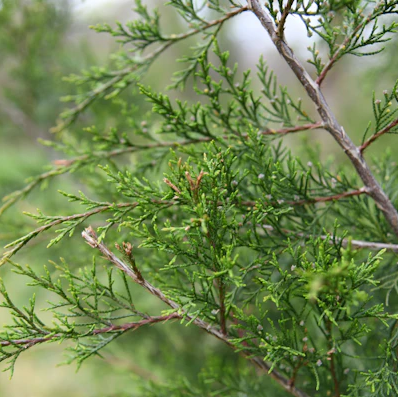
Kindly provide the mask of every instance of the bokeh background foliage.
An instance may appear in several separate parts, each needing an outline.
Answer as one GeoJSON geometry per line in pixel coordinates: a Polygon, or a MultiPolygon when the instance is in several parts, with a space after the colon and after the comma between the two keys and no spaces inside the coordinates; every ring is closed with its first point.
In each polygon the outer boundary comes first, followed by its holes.
{"type": "MultiPolygon", "coordinates": [[[[91,104],[89,109],[76,117],[68,113],[59,118],[66,106],[57,99],[69,100],[78,91],[82,95],[88,90],[83,77],[79,82],[80,71],[99,64],[98,69],[90,69],[91,76],[97,72],[99,76],[123,62],[124,54],[110,35],[89,33],[87,26],[103,22],[126,21],[136,16],[129,1],[95,6],[78,2],[35,0],[1,0],[0,5],[0,193],[3,197],[24,187],[23,179],[49,171],[66,159],[47,142],[60,134],[65,134],[72,151],[78,147],[82,154],[91,148],[92,136],[97,137],[96,149],[101,150],[103,132],[110,141],[114,130],[129,135],[130,130],[141,131],[134,138],[136,143],[145,142],[152,105],[146,101],[136,85],[121,86],[114,98],[103,98],[91,104]],[[60,127],[65,121],[74,123],[61,131],[60,127]]],[[[8,372],[1,375],[0,394],[10,396],[86,396],[163,395],[161,388],[151,386],[151,382],[168,384],[164,395],[183,396],[211,390],[208,379],[224,379],[226,383],[217,386],[227,395],[245,395],[267,396],[272,389],[272,396],[285,396],[266,375],[260,378],[243,358],[194,327],[184,327],[175,322],[162,325],[144,328],[123,336],[101,351],[102,359],[94,358],[85,363],[76,375],[74,366],[56,367],[63,359],[63,346],[56,344],[38,346],[23,355],[17,364],[13,380],[8,382],[8,372]],[[231,368],[239,369],[239,377],[231,368]]],[[[340,120],[355,141],[359,142],[370,117],[372,110],[372,90],[382,97],[382,91],[394,85],[398,63],[395,55],[398,41],[393,38],[377,61],[346,57],[330,75],[325,90],[340,120]]],[[[82,189],[90,198],[113,202],[118,193],[106,183],[108,176],[96,166],[109,163],[111,173],[113,160],[98,158],[75,172],[39,182],[29,195],[5,210],[1,217],[0,240],[4,245],[36,228],[35,220],[22,215],[23,211],[34,213],[38,207],[49,214],[82,212],[79,203],[69,202],[58,190],[76,193],[82,189]]],[[[247,32],[238,26],[248,22],[243,17],[226,26],[219,39],[220,47],[230,49],[230,64],[239,61],[239,73],[248,67],[254,70],[259,54],[263,54],[269,66],[277,71],[279,81],[291,87],[290,94],[304,97],[302,89],[269,44],[260,26],[247,32]]],[[[91,266],[91,253],[81,240],[78,232],[70,238],[46,250],[47,242],[56,235],[41,235],[18,254],[17,261],[41,272],[44,263],[56,277],[61,256],[75,272],[82,266],[91,266]]],[[[303,136],[287,138],[283,144],[301,157],[303,164],[321,162],[335,172],[347,166],[346,159],[337,146],[325,133],[307,132],[303,136]]],[[[174,60],[186,52],[194,42],[189,40],[169,49],[159,61],[152,64],[141,82],[156,92],[163,89],[175,70],[182,69],[174,60]]],[[[170,154],[166,149],[157,159],[144,154],[127,154],[117,159],[118,167],[140,169],[149,177],[159,178],[168,167],[161,158],[170,154]]],[[[388,170],[375,161],[374,168],[384,184],[395,183],[396,167],[393,150],[397,137],[392,134],[386,136],[371,148],[375,158],[390,156],[388,170]]],[[[25,286],[26,278],[13,274],[7,266],[1,269],[1,275],[16,304],[26,305],[34,290],[25,286]]],[[[185,22],[163,5],[152,3],[148,7],[160,6],[165,31],[177,34],[185,30],[185,22]]],[[[300,57],[305,57],[304,49],[313,42],[301,24],[287,26],[286,37],[298,36],[294,44],[300,57]]],[[[143,311],[156,312],[166,308],[145,292],[136,289],[132,291],[134,303],[143,311]]],[[[377,230],[378,214],[373,222],[363,221],[364,235],[384,238],[385,230],[377,230]]],[[[170,97],[195,101],[197,96],[189,83],[185,92],[170,91],[170,97]]],[[[51,293],[35,288],[37,307],[46,307],[46,301],[53,298],[51,293]]],[[[380,277],[390,270],[390,281],[398,277],[387,266],[396,262],[396,256],[386,254],[380,277]]],[[[343,227],[351,225],[350,219],[344,224],[346,207],[332,213],[343,227]]],[[[9,323],[7,310],[0,312],[1,323],[9,323]]],[[[390,308],[396,304],[396,294],[388,295],[390,308]]],[[[100,226],[104,218],[97,218],[93,226],[100,226]]],[[[380,301],[385,302],[385,294],[377,291],[380,301]]]]}

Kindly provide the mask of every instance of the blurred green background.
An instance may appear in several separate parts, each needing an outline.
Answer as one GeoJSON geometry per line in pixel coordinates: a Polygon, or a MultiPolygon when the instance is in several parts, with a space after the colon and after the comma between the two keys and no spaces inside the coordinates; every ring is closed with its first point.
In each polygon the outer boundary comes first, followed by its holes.
{"type": "MultiPolygon", "coordinates": [[[[0,0],[0,197],[4,196],[24,186],[25,180],[46,170],[50,163],[60,159],[57,153],[39,143],[38,139],[53,139],[50,130],[65,106],[58,98],[75,91],[62,77],[93,65],[107,65],[111,54],[119,49],[119,44],[111,37],[93,32],[87,27],[101,22],[113,23],[117,20],[124,22],[134,17],[132,1],[123,0],[101,1],[0,0]]],[[[54,345],[38,346],[23,355],[17,363],[13,379],[9,382],[9,373],[0,373],[0,395],[9,397],[90,396],[115,396],[132,395],[144,380],[164,381],[171,375],[180,374],[194,380],[212,354],[223,360],[239,360],[237,355],[196,329],[182,327],[177,324],[168,324],[135,332],[123,337],[103,353],[103,359],[91,359],[76,373],[76,366],[56,366],[64,360],[64,346],[54,345]],[[202,348],[197,350],[190,348],[193,342],[202,348]]],[[[383,90],[390,90],[398,76],[397,40],[389,43],[386,50],[377,62],[369,58],[347,58],[334,69],[325,84],[325,93],[344,128],[358,145],[367,124],[372,118],[372,90],[381,98],[383,90]]],[[[230,50],[234,61],[239,61],[240,69],[254,68],[259,55],[263,54],[272,69],[276,70],[281,84],[291,87],[291,93],[304,97],[303,91],[271,45],[270,41],[261,27],[250,15],[242,15],[227,26],[222,39],[222,48],[230,50]]],[[[0,241],[3,245],[35,227],[34,221],[20,214],[24,211],[33,212],[39,207],[49,214],[65,213],[74,209],[56,190],[62,190],[76,193],[80,187],[71,176],[63,176],[53,180],[7,211],[0,220],[0,241]]],[[[56,261],[67,252],[70,264],[78,254],[75,236],[67,243],[46,250],[47,235],[32,243],[16,258],[19,263],[40,267],[50,259],[56,261]]],[[[93,124],[102,129],[108,129],[113,126],[128,130],[128,121],[120,117],[121,106],[116,101],[96,104],[78,120],[74,130],[79,131],[93,124]]],[[[177,69],[175,60],[189,47],[187,43],[168,52],[161,62],[154,65],[144,81],[160,91],[169,84],[172,72],[177,69]]],[[[285,144],[294,148],[301,139],[310,139],[325,161],[333,156],[345,162],[344,155],[325,132],[317,131],[289,138],[285,144]]],[[[15,301],[26,304],[34,291],[20,284],[25,281],[12,274],[6,266],[0,272],[15,301]]],[[[292,20],[287,25],[287,35],[300,58],[306,59],[306,48],[311,43],[299,21],[292,20]]],[[[178,32],[185,28],[181,19],[162,8],[165,31],[178,32]]],[[[398,136],[390,135],[380,140],[369,150],[369,154],[381,153],[390,148],[394,154],[398,136]]],[[[134,291],[141,310],[158,305],[147,294],[134,291]]],[[[140,106],[141,100],[131,87],[123,95],[129,106],[140,106]]],[[[0,323],[5,324],[10,319],[4,310],[0,314],[0,323]]],[[[177,93],[170,96],[192,97],[192,92],[177,93]]],[[[44,301],[50,297],[38,294],[38,300],[44,301]]]]}

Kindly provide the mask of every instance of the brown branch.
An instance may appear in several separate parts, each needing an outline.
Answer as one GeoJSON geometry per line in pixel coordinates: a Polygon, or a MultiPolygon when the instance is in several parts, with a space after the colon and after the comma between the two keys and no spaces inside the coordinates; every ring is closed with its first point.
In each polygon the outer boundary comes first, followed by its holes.
{"type": "MultiPolygon", "coordinates": [[[[344,238],[338,238],[334,236],[321,235],[316,237],[318,237],[324,240],[330,239],[330,244],[333,244],[333,240],[337,240],[343,247],[347,247],[350,244],[352,248],[357,249],[363,249],[376,250],[378,251],[383,249],[398,253],[398,244],[382,243],[378,242],[374,242],[359,240],[344,238]]],[[[285,229],[279,229],[283,232],[297,237],[310,238],[315,236],[312,235],[310,236],[302,232],[296,232],[291,230],[285,229]]],[[[270,225],[262,225],[262,227],[271,232],[277,232],[277,229],[270,225]]],[[[255,266],[252,267],[255,268],[255,266]]]]}
{"type": "Polygon", "coordinates": [[[179,35],[169,36],[171,37],[166,38],[167,41],[167,39],[175,41],[179,41],[185,39],[203,31],[218,25],[222,24],[229,19],[230,19],[248,10],[248,6],[243,6],[239,8],[226,14],[222,18],[215,20],[212,21],[208,23],[204,26],[179,35]]]}
{"type": "MultiPolygon", "coordinates": [[[[129,266],[122,261],[111,251],[107,248],[103,242],[99,242],[95,233],[90,226],[81,235],[90,246],[99,250],[105,258],[118,268],[124,272],[135,282],[143,287],[150,293],[158,298],[170,307],[178,312],[181,317],[191,322],[208,333],[222,341],[234,350],[237,348],[232,342],[229,337],[217,328],[197,317],[192,317],[178,304],[164,295],[164,293],[144,279],[140,279],[129,266]]],[[[270,372],[271,366],[264,361],[262,357],[253,357],[250,351],[240,351],[240,353],[258,367],[268,374],[288,392],[297,397],[309,397],[305,392],[290,384],[288,379],[274,369],[270,372]]]]}
{"type": "Polygon", "coordinates": [[[338,122],[329,105],[323,95],[318,84],[314,81],[297,58],[290,47],[278,35],[273,22],[271,18],[261,5],[260,0],[248,0],[249,6],[269,35],[278,51],[285,60],[298,79],[305,89],[309,97],[314,103],[319,114],[324,124],[324,128],[328,131],[342,148],[350,160],[367,189],[368,194],[372,197],[379,209],[383,212],[384,216],[394,232],[398,237],[398,213],[388,197],[382,189],[375,178],[360,151],[354,144],[343,128],[338,122]]]}
{"type": "MultiPolygon", "coordinates": [[[[168,147],[178,148],[180,146],[184,146],[192,144],[210,142],[214,140],[219,138],[224,140],[235,139],[245,139],[249,138],[249,134],[245,133],[240,135],[234,134],[224,135],[212,137],[207,136],[199,138],[193,139],[188,139],[180,141],[167,142],[167,141],[153,143],[148,145],[136,146],[129,148],[123,149],[123,153],[118,153],[112,154],[112,156],[129,152],[133,151],[153,149],[155,148],[168,147]]],[[[279,129],[266,129],[259,132],[259,134],[264,136],[275,135],[282,135],[321,128],[323,128],[324,125],[322,121],[314,123],[309,123],[292,127],[288,127],[279,129]]]]}
{"type": "MultiPolygon", "coordinates": [[[[319,203],[324,202],[335,201],[349,197],[358,196],[363,194],[367,194],[367,189],[364,187],[356,190],[345,192],[330,196],[324,196],[305,199],[301,200],[291,201],[283,201],[284,204],[291,205],[303,205],[319,203]]],[[[251,207],[256,205],[256,201],[243,201],[238,204],[251,207]]],[[[273,205],[279,204],[274,201],[272,203],[271,201],[266,204],[273,205]]]]}
{"type": "MultiPolygon", "coordinates": [[[[311,130],[321,128],[323,128],[323,122],[320,121],[320,122],[305,124],[293,127],[290,127],[282,129],[275,130],[271,129],[260,132],[261,135],[286,135],[286,134],[298,132],[307,130],[311,130]]],[[[245,136],[247,136],[246,133],[245,136]]]]}
{"type": "Polygon", "coordinates": [[[385,127],[378,132],[373,135],[359,147],[359,151],[362,153],[363,153],[365,149],[377,139],[381,136],[388,132],[393,128],[398,125],[398,119],[395,120],[391,122],[385,127]]]}
{"type": "Polygon", "coordinates": [[[351,36],[346,37],[346,38],[332,57],[324,67],[315,82],[320,86],[325,78],[330,69],[331,69],[337,60],[342,56],[342,52],[345,48],[346,46],[352,38],[351,36]]]}
{"type": "Polygon", "coordinates": [[[287,202],[287,204],[296,205],[302,205],[312,203],[317,203],[324,202],[335,201],[349,197],[357,196],[359,195],[366,194],[368,190],[364,187],[361,188],[356,190],[345,192],[330,196],[311,198],[302,200],[287,202]]]}
{"type": "Polygon", "coordinates": [[[302,356],[299,360],[299,361],[295,367],[294,367],[292,375],[290,379],[289,380],[290,385],[293,386],[294,386],[296,381],[299,370],[301,369],[303,365],[302,360],[302,356]]]}
{"type": "Polygon", "coordinates": [[[176,192],[176,193],[181,194],[181,190],[177,187],[170,181],[166,178],[165,179],[164,177],[163,182],[166,184],[176,192]]]}
{"type": "MultiPolygon", "coordinates": [[[[381,250],[383,249],[392,251],[396,253],[398,253],[398,244],[393,244],[376,242],[372,242],[360,240],[341,239],[343,240],[341,240],[343,247],[347,247],[349,243],[354,248],[360,249],[381,250]]],[[[321,236],[319,237],[325,240],[328,236],[321,236]]]]}
{"type": "Polygon", "coordinates": [[[292,6],[294,2],[294,0],[288,0],[286,7],[284,8],[280,19],[277,25],[278,27],[277,33],[280,38],[283,39],[284,35],[284,29],[286,20],[290,12],[292,6]]]}
{"type": "MultiPolygon", "coordinates": [[[[98,329],[94,329],[92,332],[81,335],[77,335],[73,334],[73,336],[82,337],[93,336],[106,333],[115,332],[124,332],[130,330],[135,330],[145,325],[168,321],[172,319],[177,319],[182,317],[176,313],[173,313],[168,315],[162,316],[157,316],[146,318],[142,320],[135,322],[127,323],[119,325],[113,325],[98,329]]],[[[55,334],[50,334],[46,336],[42,337],[19,339],[0,341],[0,346],[4,347],[9,346],[14,346],[23,345],[28,348],[33,346],[39,344],[50,341],[57,338],[64,338],[66,333],[57,333],[55,334]]]]}
{"type": "Polygon", "coordinates": [[[338,381],[336,372],[335,367],[334,359],[334,355],[335,354],[331,353],[330,358],[331,364],[330,362],[331,367],[330,372],[331,370],[331,375],[333,380],[335,391],[335,397],[340,397],[340,386],[338,381]]]}

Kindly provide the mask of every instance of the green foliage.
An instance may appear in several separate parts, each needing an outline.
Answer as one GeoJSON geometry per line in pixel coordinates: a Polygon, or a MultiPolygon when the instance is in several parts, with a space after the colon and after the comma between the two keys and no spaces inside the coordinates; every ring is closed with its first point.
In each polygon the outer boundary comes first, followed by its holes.
{"type": "MultiPolygon", "coordinates": [[[[396,117],[394,117],[398,111],[398,109],[392,107],[394,102],[398,102],[398,80],[394,85],[390,94],[386,89],[383,93],[384,99],[383,103],[380,99],[376,99],[374,94],[373,97],[373,111],[375,122],[374,130],[373,135],[387,127],[395,121],[396,117]]],[[[363,137],[364,142],[372,123],[369,123],[363,137]]],[[[398,127],[394,126],[387,132],[392,133],[398,133],[397,128],[398,127]]]]}
{"type": "MultiPolygon", "coordinates": [[[[387,396],[397,394],[397,326],[396,304],[397,274],[392,270],[398,250],[385,209],[376,200],[375,190],[382,189],[397,207],[397,168],[389,154],[378,158],[374,168],[382,186],[367,186],[368,180],[348,166],[321,158],[310,141],[304,142],[301,152],[288,150],[285,135],[320,128],[331,130],[322,116],[328,111],[318,108],[321,120],[305,107],[302,99],[295,99],[290,87],[281,86],[262,56],[258,62],[256,75],[231,63],[229,51],[223,51],[219,36],[229,20],[251,10],[249,6],[213,1],[199,5],[190,1],[172,1],[168,4],[188,25],[184,33],[164,34],[161,11],[151,11],[136,0],[137,20],[124,24],[95,26],[94,30],[116,36],[123,46],[107,66],[88,69],[81,76],[71,75],[67,80],[77,85],[76,92],[63,99],[74,104],[62,114],[53,139],[41,142],[65,157],[17,191],[8,195],[0,209],[0,217],[44,182],[68,174],[76,181],[71,193],[59,191],[70,203],[72,215],[27,213],[39,226],[6,245],[1,262],[22,278],[28,278],[28,285],[51,296],[45,308],[46,319],[38,311],[34,295],[26,307],[13,302],[13,293],[1,283],[2,306],[11,314],[12,322],[0,331],[0,359],[12,373],[17,358],[27,349],[42,343],[73,341],[68,360],[79,365],[89,357],[97,356],[120,336],[155,323],[177,320],[179,326],[199,327],[248,360],[214,355],[195,380],[184,374],[175,382],[154,382],[143,387],[141,395],[286,396],[387,396]],[[150,87],[144,78],[148,69],[170,46],[200,34],[201,38],[181,60],[185,67],[174,75],[169,90],[193,87],[194,97],[182,94],[180,100],[150,87]],[[41,270],[16,263],[10,259],[39,237],[47,239],[49,248],[71,237],[78,254],[69,267],[68,250],[60,261],[41,270]],[[132,297],[139,288],[147,291],[162,304],[141,311],[132,297]],[[89,125],[82,128],[79,118],[87,110],[93,108],[89,125]],[[89,266],[93,249],[103,254],[89,266]],[[261,376],[253,372],[252,363],[258,365],[261,376]],[[81,232],[88,245],[77,236],[81,232]],[[84,209],[75,213],[76,204],[84,209]]],[[[316,73],[317,90],[334,64],[346,55],[377,55],[397,28],[387,17],[397,13],[398,2],[339,1],[275,2],[265,4],[274,30],[273,38],[283,56],[283,28],[290,15],[299,15],[309,33],[319,37],[309,48],[316,73]]],[[[362,152],[385,133],[396,132],[397,83],[390,92],[384,92],[384,102],[373,98],[374,126],[369,125],[359,148],[348,156],[367,168],[362,152]]],[[[15,10],[5,1],[0,18],[11,18],[15,10]]],[[[189,350],[201,349],[196,340],[190,340],[189,350]]],[[[301,70],[300,81],[307,81],[307,75],[301,70]]],[[[288,54],[289,64],[294,69],[294,58],[288,54]]]]}

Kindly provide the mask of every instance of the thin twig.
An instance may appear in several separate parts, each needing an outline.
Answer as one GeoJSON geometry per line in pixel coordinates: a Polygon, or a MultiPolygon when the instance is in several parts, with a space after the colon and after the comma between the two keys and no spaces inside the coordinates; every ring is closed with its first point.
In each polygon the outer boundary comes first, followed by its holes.
{"type": "MultiPolygon", "coordinates": [[[[319,203],[323,202],[336,201],[346,198],[351,197],[358,196],[363,194],[367,194],[367,189],[364,187],[356,190],[345,192],[330,196],[324,196],[311,198],[311,197],[301,200],[289,201],[279,200],[279,202],[274,202],[271,201],[266,204],[273,205],[277,204],[298,205],[303,205],[319,203]]],[[[256,205],[256,201],[243,201],[238,204],[251,207],[256,205]]]]}
{"type": "MultiPolygon", "coordinates": [[[[376,242],[372,242],[360,240],[358,240],[342,239],[341,242],[343,246],[343,247],[347,247],[349,243],[353,248],[361,249],[380,250],[384,249],[392,251],[396,253],[398,253],[398,244],[393,244],[376,242]]],[[[328,237],[326,236],[321,236],[319,237],[325,240],[328,237]]]]}
{"type": "Polygon", "coordinates": [[[373,135],[359,147],[360,152],[363,153],[365,149],[377,139],[386,133],[387,133],[393,128],[398,125],[398,119],[395,120],[391,122],[385,127],[378,132],[373,135]]]}
{"type": "MultiPolygon", "coordinates": [[[[325,235],[315,236],[324,240],[329,240],[330,244],[333,244],[335,240],[344,247],[346,247],[350,244],[352,248],[357,249],[364,249],[375,250],[379,251],[383,249],[397,253],[398,253],[398,244],[375,242],[361,240],[357,240],[348,238],[338,238],[337,236],[325,235]]],[[[284,233],[289,234],[293,236],[300,237],[307,239],[314,237],[313,235],[308,235],[302,232],[296,232],[292,230],[286,229],[279,229],[284,233]]],[[[277,232],[277,229],[270,225],[263,224],[262,227],[271,232],[277,232]]]]}
{"type": "Polygon", "coordinates": [[[326,76],[329,71],[333,66],[338,59],[342,56],[342,52],[343,52],[346,46],[350,41],[352,38],[351,36],[347,36],[343,42],[336,51],[332,57],[324,67],[316,80],[316,84],[321,85],[326,76]]]}
{"type": "Polygon", "coordinates": [[[310,198],[302,200],[287,202],[288,204],[295,205],[304,205],[310,203],[317,203],[324,202],[335,201],[350,197],[357,196],[364,194],[367,194],[367,189],[366,187],[362,187],[362,188],[355,190],[347,192],[340,193],[335,195],[322,197],[312,198],[310,198]]]}
{"type": "Polygon", "coordinates": [[[298,132],[307,130],[311,130],[321,128],[323,128],[323,123],[321,120],[320,122],[305,124],[293,127],[289,127],[287,128],[275,130],[271,129],[263,131],[260,132],[261,135],[286,135],[286,134],[298,132]]]}
{"type": "Polygon", "coordinates": [[[248,6],[243,6],[239,8],[226,14],[221,18],[212,21],[201,27],[179,35],[170,36],[168,39],[175,41],[179,41],[195,35],[203,31],[218,25],[222,24],[226,21],[248,10],[248,6]]]}
{"type": "MultiPolygon", "coordinates": [[[[172,319],[178,319],[182,317],[176,313],[173,313],[168,315],[162,316],[157,316],[146,318],[142,320],[136,322],[132,322],[119,325],[113,325],[98,329],[95,329],[89,333],[85,333],[82,337],[93,336],[101,334],[109,333],[114,332],[124,332],[130,330],[135,330],[143,326],[156,323],[168,321],[172,319]]],[[[0,341],[0,346],[4,347],[9,346],[13,346],[24,345],[28,347],[31,347],[35,345],[50,341],[51,340],[65,337],[65,333],[59,333],[53,334],[49,333],[49,335],[42,337],[20,339],[0,341]]],[[[74,333],[73,336],[77,336],[74,333]]]]}
{"type": "Polygon", "coordinates": [[[268,33],[278,51],[282,56],[303,86],[311,100],[313,101],[320,116],[324,123],[324,127],[333,137],[342,148],[352,163],[367,189],[368,194],[372,197],[379,209],[383,212],[384,216],[394,232],[398,237],[398,212],[380,186],[362,155],[359,149],[355,145],[339,123],[322,93],[319,86],[311,77],[286,42],[279,37],[275,28],[273,21],[266,11],[262,7],[260,0],[249,0],[250,7],[268,33]]]}
{"type": "MultiPolygon", "coordinates": [[[[95,233],[90,226],[81,235],[90,246],[99,250],[103,256],[118,268],[124,272],[135,282],[140,285],[153,295],[158,298],[180,314],[183,318],[207,332],[225,343],[234,350],[238,348],[232,342],[229,337],[217,328],[197,317],[192,317],[178,304],[165,296],[163,292],[144,279],[140,279],[129,266],[122,261],[111,251],[107,248],[103,242],[99,242],[95,233]]],[[[284,388],[288,392],[297,397],[309,397],[305,392],[290,384],[288,379],[274,369],[270,372],[271,366],[259,357],[253,357],[251,352],[245,351],[240,351],[240,353],[257,366],[263,370],[284,388]]]]}

